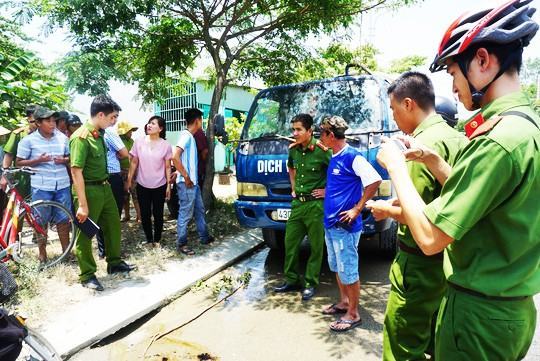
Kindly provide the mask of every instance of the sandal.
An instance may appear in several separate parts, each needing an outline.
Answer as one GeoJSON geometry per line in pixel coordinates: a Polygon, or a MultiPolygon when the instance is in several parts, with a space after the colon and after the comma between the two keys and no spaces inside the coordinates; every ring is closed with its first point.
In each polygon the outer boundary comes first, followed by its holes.
{"type": "Polygon", "coordinates": [[[325,315],[330,315],[343,314],[347,313],[347,309],[339,308],[336,303],[335,303],[331,305],[327,307],[326,307],[322,310],[322,314],[325,315]]]}
{"type": "Polygon", "coordinates": [[[190,256],[195,255],[195,252],[193,250],[186,246],[182,246],[184,247],[180,247],[179,252],[183,253],[185,255],[190,256]]]}
{"type": "Polygon", "coordinates": [[[331,323],[329,327],[331,328],[329,329],[335,332],[345,332],[355,328],[361,324],[361,319],[355,320],[350,320],[340,319],[336,321],[331,323]],[[340,325],[347,325],[349,326],[344,328],[338,327],[340,325]]]}

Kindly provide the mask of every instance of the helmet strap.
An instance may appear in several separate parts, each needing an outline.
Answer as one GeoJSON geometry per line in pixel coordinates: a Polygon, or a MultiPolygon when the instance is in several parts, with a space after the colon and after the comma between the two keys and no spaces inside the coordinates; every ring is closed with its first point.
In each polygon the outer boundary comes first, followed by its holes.
{"type": "Polygon", "coordinates": [[[479,109],[481,101],[488,89],[492,84],[494,82],[508,70],[513,62],[520,56],[522,55],[523,49],[520,41],[517,47],[509,51],[509,54],[501,65],[499,71],[491,81],[485,86],[481,90],[477,90],[471,83],[468,78],[467,74],[470,61],[462,58],[457,60],[458,65],[464,76],[467,81],[470,91],[473,104],[473,109],[479,109]]]}

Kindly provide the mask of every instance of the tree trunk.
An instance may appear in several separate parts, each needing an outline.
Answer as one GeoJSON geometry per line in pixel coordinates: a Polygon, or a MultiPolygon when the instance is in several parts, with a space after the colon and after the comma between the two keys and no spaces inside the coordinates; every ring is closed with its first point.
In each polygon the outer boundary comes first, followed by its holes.
{"type": "Polygon", "coordinates": [[[213,202],[215,197],[212,190],[214,178],[214,116],[218,114],[220,102],[225,88],[226,76],[224,72],[218,72],[215,86],[213,92],[207,129],[206,133],[209,146],[206,169],[206,175],[202,190],[204,206],[207,210],[213,208],[213,202]]]}

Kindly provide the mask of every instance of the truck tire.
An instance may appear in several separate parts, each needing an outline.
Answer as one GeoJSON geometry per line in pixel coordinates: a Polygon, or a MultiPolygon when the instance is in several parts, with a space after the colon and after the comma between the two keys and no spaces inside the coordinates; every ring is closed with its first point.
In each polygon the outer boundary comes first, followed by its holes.
{"type": "Polygon", "coordinates": [[[284,250],[284,244],[285,232],[284,230],[280,230],[268,228],[263,228],[262,231],[263,238],[266,244],[270,249],[277,250],[284,250]]]}
{"type": "Polygon", "coordinates": [[[398,227],[397,222],[392,222],[391,226],[387,229],[379,233],[379,247],[383,254],[389,258],[395,257],[397,250],[397,229],[398,227]]]}

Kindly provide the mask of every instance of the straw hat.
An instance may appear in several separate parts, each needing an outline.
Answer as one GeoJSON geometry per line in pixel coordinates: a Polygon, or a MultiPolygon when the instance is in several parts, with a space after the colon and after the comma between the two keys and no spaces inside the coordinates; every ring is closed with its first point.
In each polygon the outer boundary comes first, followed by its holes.
{"type": "Polygon", "coordinates": [[[130,122],[126,120],[121,120],[117,125],[117,131],[118,135],[123,135],[127,134],[127,133],[132,130],[135,131],[139,128],[130,123],[130,122]]]}

